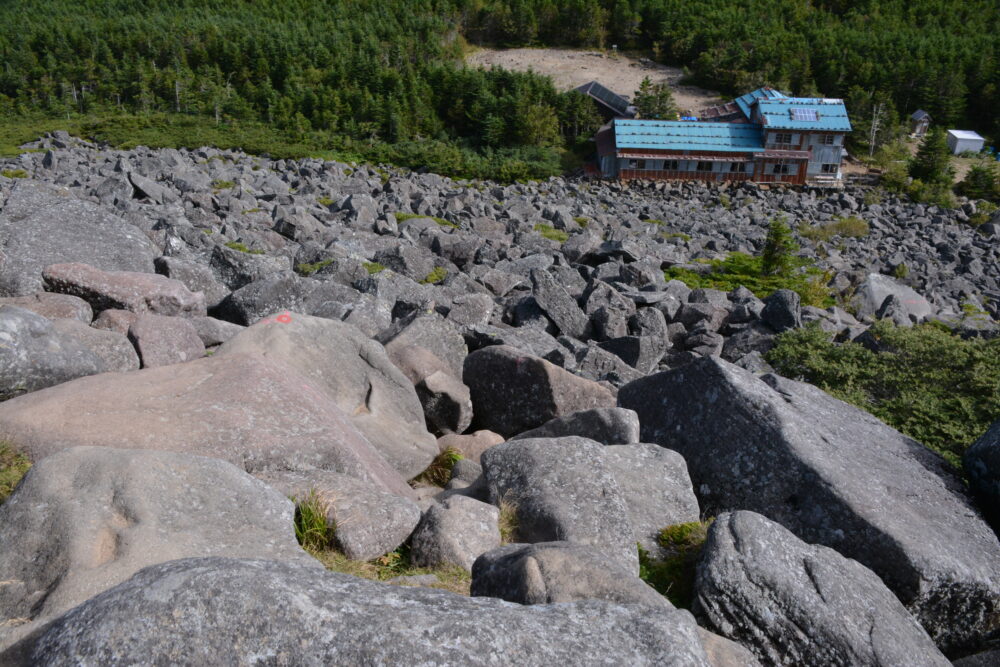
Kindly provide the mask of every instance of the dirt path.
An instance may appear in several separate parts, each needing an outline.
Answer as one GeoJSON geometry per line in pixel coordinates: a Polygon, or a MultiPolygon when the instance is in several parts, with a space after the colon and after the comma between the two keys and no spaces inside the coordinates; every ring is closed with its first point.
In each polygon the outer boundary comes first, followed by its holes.
{"type": "Polygon", "coordinates": [[[516,71],[533,71],[540,74],[551,76],[558,90],[568,90],[593,80],[623,96],[632,97],[646,75],[655,83],[665,81],[670,85],[677,106],[684,113],[695,111],[724,101],[717,93],[692,86],[682,86],[677,84],[682,75],[682,69],[657,64],[645,59],[639,60],[620,55],[614,56],[596,51],[525,48],[502,50],[482,48],[472,52],[465,60],[471,66],[497,66],[516,71]]]}

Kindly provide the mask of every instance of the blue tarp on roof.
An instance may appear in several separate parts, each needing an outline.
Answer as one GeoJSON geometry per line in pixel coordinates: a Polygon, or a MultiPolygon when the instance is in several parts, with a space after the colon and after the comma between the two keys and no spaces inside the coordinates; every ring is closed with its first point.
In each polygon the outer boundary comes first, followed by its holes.
{"type": "Polygon", "coordinates": [[[763,151],[761,125],[741,123],[640,120],[616,118],[614,124],[616,149],[689,150],[719,151],[745,153],[763,151]]]}
{"type": "Polygon", "coordinates": [[[783,99],[787,97],[779,91],[766,87],[760,88],[737,98],[733,101],[748,120],[751,118],[751,108],[754,102],[761,99],[783,99]]]}
{"type": "Polygon", "coordinates": [[[770,129],[850,131],[851,127],[845,105],[841,99],[808,98],[783,98],[781,99],[760,99],[757,103],[764,127],[770,129]],[[817,120],[806,120],[813,117],[817,120]]]}

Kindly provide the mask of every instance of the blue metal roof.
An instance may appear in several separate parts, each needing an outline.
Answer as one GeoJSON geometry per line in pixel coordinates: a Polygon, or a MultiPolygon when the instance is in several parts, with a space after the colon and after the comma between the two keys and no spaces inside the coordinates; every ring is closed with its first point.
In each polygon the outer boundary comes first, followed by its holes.
{"type": "Polygon", "coordinates": [[[756,102],[761,115],[762,124],[768,129],[851,131],[851,127],[845,106],[841,99],[808,98],[782,98],[780,99],[761,99],[756,102]],[[805,120],[814,116],[807,112],[814,112],[816,120],[805,120]]]}
{"type": "Polygon", "coordinates": [[[749,153],[764,151],[761,125],[740,123],[642,120],[614,118],[615,145],[617,149],[690,150],[749,153]]]}
{"type": "Polygon", "coordinates": [[[754,102],[761,99],[783,99],[787,97],[781,92],[767,87],[763,87],[736,98],[734,101],[746,118],[751,120],[751,108],[754,102]]]}

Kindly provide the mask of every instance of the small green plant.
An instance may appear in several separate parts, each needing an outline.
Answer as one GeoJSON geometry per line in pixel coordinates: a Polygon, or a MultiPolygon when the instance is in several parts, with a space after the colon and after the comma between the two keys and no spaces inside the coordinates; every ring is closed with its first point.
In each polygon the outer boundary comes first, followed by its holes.
{"type": "Polygon", "coordinates": [[[323,196],[325,197],[320,197],[316,200],[318,204],[324,207],[328,207],[334,203],[334,201],[332,198],[323,196]]]}
{"type": "Polygon", "coordinates": [[[893,268],[892,275],[897,279],[901,280],[906,278],[909,274],[909,269],[906,263],[900,263],[893,268]]]}
{"type": "Polygon", "coordinates": [[[588,217],[579,216],[581,217],[575,217],[574,220],[581,228],[586,228],[590,221],[588,217]]]}
{"type": "Polygon", "coordinates": [[[963,314],[963,318],[987,316],[989,314],[976,303],[971,301],[966,301],[961,304],[961,309],[963,314]]]}
{"type": "Polygon", "coordinates": [[[833,305],[834,299],[827,285],[829,279],[825,273],[810,265],[809,259],[791,257],[792,271],[786,276],[765,275],[762,268],[762,258],[734,252],[720,260],[704,260],[712,269],[705,274],[682,267],[672,267],[664,270],[665,280],[678,279],[691,288],[710,288],[730,291],[740,286],[744,286],[760,298],[766,297],[779,289],[791,289],[800,295],[803,305],[822,307],[833,305]]]}
{"type": "Polygon", "coordinates": [[[4,503],[30,468],[32,463],[22,454],[16,451],[10,443],[5,441],[0,441],[0,504],[4,503]]]}
{"type": "Polygon", "coordinates": [[[870,206],[880,204],[884,200],[885,194],[884,190],[877,188],[872,188],[866,191],[863,198],[863,204],[870,206]]]}
{"type": "Polygon", "coordinates": [[[328,508],[327,504],[315,490],[311,490],[303,500],[292,499],[296,505],[294,523],[296,539],[302,547],[308,550],[321,550],[329,548],[334,544],[335,530],[335,525],[327,519],[328,508]]]}
{"type": "Polygon", "coordinates": [[[539,223],[534,226],[534,230],[538,232],[542,236],[547,239],[563,243],[568,240],[569,234],[564,231],[555,229],[550,225],[542,223],[539,223]]]}
{"type": "Polygon", "coordinates": [[[214,234],[214,230],[208,228],[204,228],[201,230],[203,234],[210,235],[214,234]]]}
{"type": "Polygon", "coordinates": [[[691,240],[691,236],[688,234],[683,232],[669,231],[665,231],[660,234],[661,237],[668,240],[676,238],[687,242],[691,240]]]}
{"type": "Polygon", "coordinates": [[[657,541],[664,550],[665,556],[661,559],[655,559],[640,545],[638,545],[640,565],[640,578],[669,599],[676,606],[683,608],[690,608],[693,598],[693,588],[695,576],[695,567],[712,521],[693,522],[668,526],[661,531],[657,541]]]}
{"type": "Polygon", "coordinates": [[[771,221],[761,257],[761,275],[784,277],[789,276],[794,268],[794,253],[799,249],[795,243],[790,229],[786,223],[783,216],[779,216],[771,221]]]}
{"type": "Polygon", "coordinates": [[[385,270],[387,268],[385,266],[379,263],[375,262],[366,261],[362,263],[369,275],[374,275],[379,273],[385,270]]]}
{"type": "Polygon", "coordinates": [[[211,187],[216,190],[220,190],[233,188],[235,184],[233,181],[216,179],[211,182],[211,187]]]}
{"type": "Polygon", "coordinates": [[[469,595],[470,591],[471,575],[459,566],[442,566],[431,568],[422,568],[413,566],[410,560],[408,545],[403,545],[395,550],[370,561],[351,560],[338,550],[334,548],[320,550],[310,549],[309,553],[322,563],[329,570],[376,581],[386,581],[397,577],[433,574],[439,581],[429,586],[463,595],[469,595]]]}
{"type": "Polygon", "coordinates": [[[424,279],[419,282],[422,284],[436,284],[441,282],[449,275],[446,268],[438,266],[433,269],[424,279]]]}
{"type": "Polygon", "coordinates": [[[261,212],[263,209],[259,207],[254,207],[247,209],[243,210],[243,214],[247,214],[261,212]]]}
{"type": "Polygon", "coordinates": [[[665,224],[663,220],[659,219],[652,218],[643,220],[643,222],[656,225],[661,226],[665,224]]]}
{"type": "Polygon", "coordinates": [[[517,509],[517,504],[512,495],[508,492],[501,499],[498,505],[499,514],[498,525],[502,544],[509,544],[517,541],[518,520],[517,509]]]}
{"type": "Polygon", "coordinates": [[[798,231],[799,235],[814,242],[829,241],[835,236],[857,238],[863,238],[869,234],[869,224],[856,216],[837,218],[831,222],[817,226],[811,226],[804,222],[800,224],[798,231]]]}
{"type": "Polygon", "coordinates": [[[732,210],[732,202],[730,197],[727,194],[723,193],[719,195],[719,202],[722,207],[727,210],[732,210]]]}
{"type": "Polygon", "coordinates": [[[990,221],[991,217],[998,209],[997,205],[988,201],[983,201],[978,204],[976,213],[969,216],[969,225],[976,227],[990,221]]]}
{"type": "Polygon", "coordinates": [[[249,254],[261,255],[265,254],[263,250],[251,249],[243,243],[236,241],[231,241],[224,244],[228,248],[241,252],[249,254]]]}
{"type": "Polygon", "coordinates": [[[23,179],[28,177],[28,173],[23,169],[7,169],[2,171],[2,175],[7,178],[23,179]]]}
{"type": "Polygon", "coordinates": [[[459,227],[459,225],[443,218],[418,214],[398,212],[394,214],[394,216],[399,224],[412,219],[423,218],[432,220],[440,226],[452,228],[454,229],[459,227]]]}
{"type": "Polygon", "coordinates": [[[451,473],[453,468],[456,463],[464,458],[460,452],[453,448],[449,447],[439,454],[423,472],[413,479],[413,483],[424,484],[429,484],[433,486],[444,487],[450,479],[451,473]]]}
{"type": "Polygon", "coordinates": [[[301,263],[296,266],[296,271],[304,276],[311,276],[323,268],[332,264],[334,260],[329,258],[315,263],[301,263]]]}

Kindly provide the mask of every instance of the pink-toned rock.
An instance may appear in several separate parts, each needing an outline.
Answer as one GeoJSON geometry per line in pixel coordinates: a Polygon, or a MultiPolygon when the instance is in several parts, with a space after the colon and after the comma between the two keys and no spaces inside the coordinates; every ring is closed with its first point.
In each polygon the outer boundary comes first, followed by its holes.
{"type": "Polygon", "coordinates": [[[94,328],[77,320],[65,319],[53,319],[52,323],[53,329],[59,333],[73,337],[94,353],[103,363],[104,372],[126,372],[140,369],[140,362],[136,350],[126,335],[112,331],[94,328]]]}
{"type": "Polygon", "coordinates": [[[117,309],[109,309],[101,312],[93,322],[92,326],[97,329],[109,330],[123,335],[127,335],[130,327],[138,318],[137,314],[130,311],[117,309]]]}
{"type": "Polygon", "coordinates": [[[503,436],[488,430],[480,430],[470,434],[448,434],[438,439],[438,445],[441,453],[450,448],[460,452],[464,458],[480,463],[481,454],[488,449],[505,441],[503,436]]]}
{"type": "Polygon", "coordinates": [[[43,278],[49,291],[78,296],[87,301],[97,312],[111,308],[127,310],[138,313],[148,312],[163,315],[204,316],[206,312],[204,293],[192,292],[181,282],[157,274],[123,271],[105,271],[83,263],[52,264],[43,271],[43,278]]]}
{"type": "Polygon", "coordinates": [[[73,319],[89,324],[93,319],[93,312],[91,306],[81,298],[66,294],[59,294],[43,292],[27,296],[0,298],[0,306],[9,305],[20,307],[52,320],[57,319],[73,319]]]}
{"type": "Polygon", "coordinates": [[[119,374],[104,374],[73,381],[0,403],[0,420],[4,434],[16,451],[22,451],[33,461],[74,446],[98,446],[183,452],[227,460],[252,474],[269,471],[328,470],[365,480],[398,495],[414,497],[411,489],[323,389],[284,363],[256,354],[232,354],[221,357],[210,357],[183,364],[119,374]]]}
{"type": "Polygon", "coordinates": [[[197,331],[190,321],[184,318],[145,314],[141,314],[130,327],[128,335],[139,355],[143,368],[152,368],[191,361],[204,356],[205,347],[197,331]]]}

